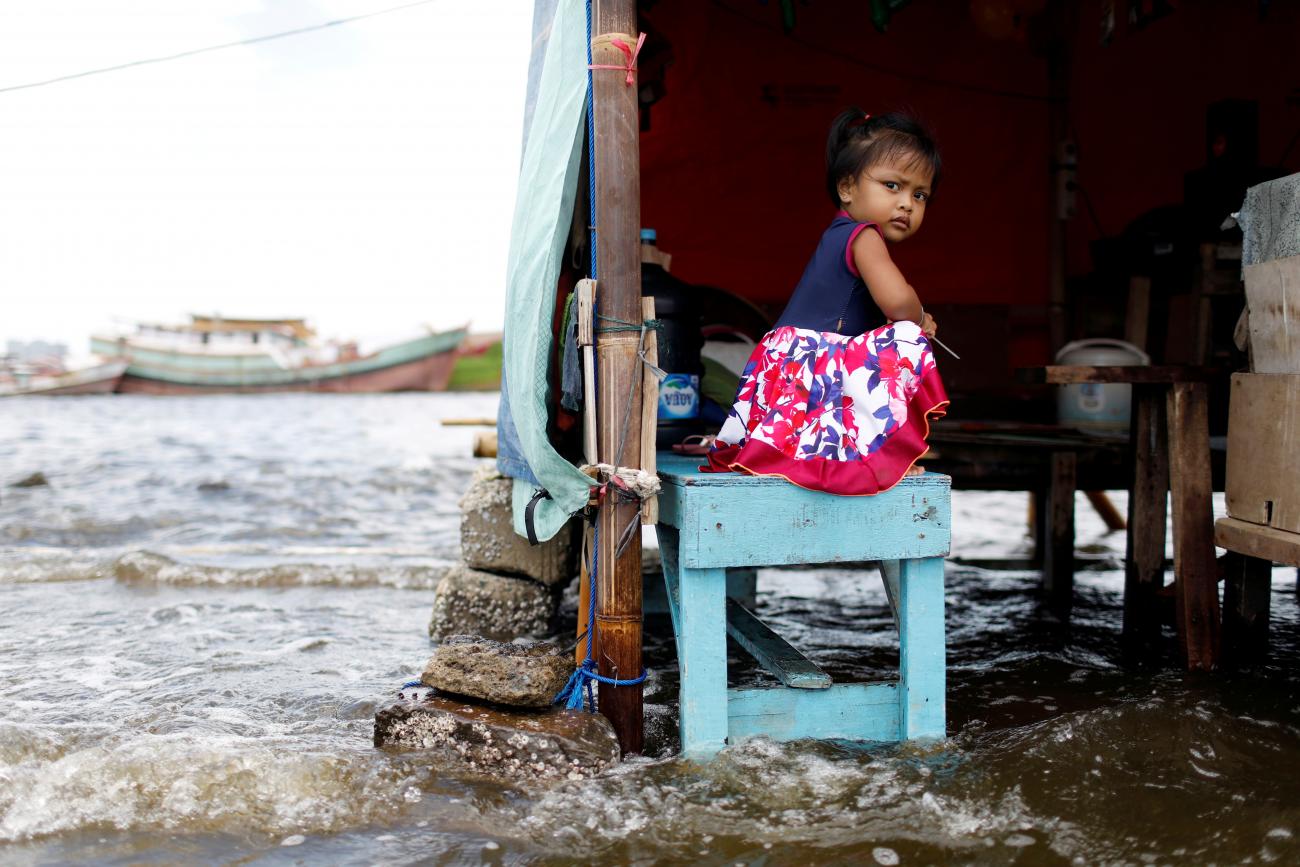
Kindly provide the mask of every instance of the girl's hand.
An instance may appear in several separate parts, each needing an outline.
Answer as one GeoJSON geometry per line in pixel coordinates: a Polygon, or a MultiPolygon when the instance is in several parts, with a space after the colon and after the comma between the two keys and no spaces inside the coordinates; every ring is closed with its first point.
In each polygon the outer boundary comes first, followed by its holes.
{"type": "Polygon", "coordinates": [[[924,334],[929,338],[934,337],[937,332],[937,324],[933,317],[928,313],[923,313],[922,320],[919,325],[924,334]]]}

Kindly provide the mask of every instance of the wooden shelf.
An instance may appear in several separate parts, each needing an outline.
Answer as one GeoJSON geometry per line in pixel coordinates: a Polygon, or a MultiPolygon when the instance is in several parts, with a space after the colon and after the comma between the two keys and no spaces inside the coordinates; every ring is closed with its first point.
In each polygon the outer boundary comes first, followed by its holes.
{"type": "Polygon", "coordinates": [[[1216,544],[1231,551],[1284,565],[1300,566],[1300,534],[1293,533],[1232,518],[1222,518],[1217,521],[1215,527],[1215,538],[1216,544]]]}

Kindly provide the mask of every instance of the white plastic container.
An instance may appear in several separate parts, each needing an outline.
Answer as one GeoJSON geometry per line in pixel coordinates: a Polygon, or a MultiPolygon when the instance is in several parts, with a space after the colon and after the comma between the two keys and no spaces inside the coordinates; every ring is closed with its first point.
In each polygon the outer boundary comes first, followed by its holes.
{"type": "MultiPolygon", "coordinates": [[[[1127,384],[1103,384],[1087,383],[1058,387],[1058,422],[1062,425],[1077,428],[1086,432],[1104,434],[1127,433],[1129,429],[1131,406],[1131,386],[1127,384]]],[[[1136,346],[1124,341],[1106,338],[1090,338],[1069,343],[1057,353],[1056,362],[1062,365],[1121,366],[1150,365],[1150,357],[1136,346]]]]}

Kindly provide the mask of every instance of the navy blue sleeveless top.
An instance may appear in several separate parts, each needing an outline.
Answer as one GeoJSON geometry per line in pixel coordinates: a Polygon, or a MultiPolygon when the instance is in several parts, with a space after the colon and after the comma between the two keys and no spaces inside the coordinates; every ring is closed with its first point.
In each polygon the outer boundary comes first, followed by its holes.
{"type": "Polygon", "coordinates": [[[852,257],[852,244],[860,232],[868,228],[880,231],[874,223],[858,223],[841,210],[824,233],[787,306],[774,327],[790,326],[825,332],[835,332],[851,336],[866,332],[887,324],[887,318],[875,303],[859,273],[852,257]]]}

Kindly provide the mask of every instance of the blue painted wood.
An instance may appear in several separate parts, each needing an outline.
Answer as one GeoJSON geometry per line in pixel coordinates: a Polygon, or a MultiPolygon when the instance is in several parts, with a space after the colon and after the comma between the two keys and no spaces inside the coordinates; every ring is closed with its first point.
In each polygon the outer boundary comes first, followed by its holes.
{"type": "MultiPolygon", "coordinates": [[[[761,734],[780,739],[811,737],[885,741],[946,735],[943,561],[950,544],[950,479],[933,473],[905,479],[892,491],[873,497],[844,497],[803,490],[781,479],[697,472],[698,460],[664,453],[657,457],[663,489],[659,499],[661,551],[681,665],[681,735],[684,754],[706,758],[726,743],[761,734]],[[817,563],[878,558],[900,635],[900,681],[896,684],[836,684],[824,689],[726,689],[725,601],[729,588],[725,567],[817,563]]],[[[786,658],[777,650],[759,650],[772,661],[786,658]]]]}
{"type": "Polygon", "coordinates": [[[707,757],[725,746],[728,728],[725,611],[726,572],[722,568],[702,569],[681,568],[678,583],[678,623],[677,642],[680,677],[680,697],[679,724],[683,754],[689,757],[707,757]]]}
{"type": "Polygon", "coordinates": [[[944,615],[944,562],[940,557],[917,560],[905,560],[901,563],[899,604],[901,708],[900,720],[902,738],[943,738],[946,734],[946,657],[944,615]]]}
{"type": "Polygon", "coordinates": [[[800,690],[785,688],[757,689],[731,689],[728,695],[728,742],[733,744],[750,737],[764,735],[777,740],[792,740],[802,738],[832,738],[875,741],[896,741],[900,739],[899,688],[891,683],[837,684],[823,690],[800,690]]]}
{"type": "Polygon", "coordinates": [[[666,603],[672,622],[675,636],[681,636],[679,593],[680,577],[678,561],[678,545],[679,533],[677,529],[659,522],[656,526],[656,533],[659,544],[666,594],[666,603]]]}
{"type": "Polygon", "coordinates": [[[699,473],[696,460],[665,454],[659,468],[663,489],[660,495],[660,520],[682,530],[679,552],[683,566],[698,567],[769,565],[779,563],[813,563],[944,556],[948,553],[950,538],[949,477],[933,474],[905,478],[893,490],[871,497],[847,497],[805,490],[778,478],[748,476],[735,473],[699,473]]]}
{"type": "Polygon", "coordinates": [[[757,571],[754,567],[727,568],[727,594],[728,598],[734,599],[746,606],[753,607],[756,601],[757,571]]]}
{"type": "Polygon", "coordinates": [[[833,680],[815,664],[786,641],[736,600],[728,598],[726,606],[727,616],[727,633],[768,671],[773,674],[787,687],[801,689],[825,689],[831,686],[833,680]]]}
{"type": "Polygon", "coordinates": [[[883,584],[894,621],[896,630],[899,626],[898,603],[900,596],[900,562],[896,560],[881,560],[880,567],[883,584]]]}

